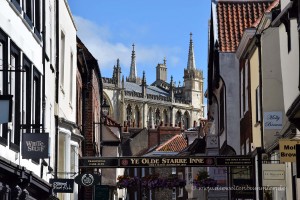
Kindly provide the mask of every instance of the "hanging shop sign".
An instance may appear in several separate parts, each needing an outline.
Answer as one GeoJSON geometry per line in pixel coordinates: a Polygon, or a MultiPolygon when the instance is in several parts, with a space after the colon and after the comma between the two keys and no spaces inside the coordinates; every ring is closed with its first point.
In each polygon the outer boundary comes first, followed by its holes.
{"type": "Polygon", "coordinates": [[[263,181],[263,186],[277,187],[284,186],[286,185],[285,178],[285,164],[264,164],[262,165],[263,181]]]}
{"type": "Polygon", "coordinates": [[[23,159],[33,159],[48,158],[48,148],[49,134],[47,133],[23,133],[22,140],[22,155],[23,159]]]}
{"type": "Polygon", "coordinates": [[[282,112],[264,112],[264,128],[267,129],[282,129],[282,112]]]}
{"type": "Polygon", "coordinates": [[[280,160],[281,164],[283,162],[296,162],[296,145],[299,144],[300,144],[300,140],[294,140],[284,139],[280,139],[279,142],[280,160]]]}
{"type": "Polygon", "coordinates": [[[74,179],[50,179],[50,184],[52,184],[53,190],[53,192],[60,193],[73,193],[74,185],[74,179]]]}
{"type": "Polygon", "coordinates": [[[80,174],[74,178],[75,182],[79,185],[86,186],[86,187],[93,186],[99,183],[100,182],[100,178],[97,174],[85,173],[84,174],[80,174]]]}

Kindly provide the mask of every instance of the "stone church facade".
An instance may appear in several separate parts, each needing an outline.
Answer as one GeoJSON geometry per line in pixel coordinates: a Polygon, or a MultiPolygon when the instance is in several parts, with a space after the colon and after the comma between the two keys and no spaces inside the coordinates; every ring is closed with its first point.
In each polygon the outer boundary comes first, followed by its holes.
{"type": "Polygon", "coordinates": [[[167,78],[167,68],[166,59],[161,63],[156,66],[156,79],[152,84],[148,85],[146,79],[146,75],[143,71],[143,78],[137,77],[136,56],[134,46],[132,50],[130,72],[129,76],[125,80],[123,75],[121,79],[121,68],[119,58],[113,69],[113,74],[112,78],[102,78],[103,82],[103,87],[104,97],[106,101],[110,106],[110,116],[125,127],[148,128],[154,128],[158,126],[166,126],[181,127],[184,129],[200,125],[200,119],[204,119],[203,88],[203,71],[196,69],[193,42],[191,32],[190,39],[187,67],[184,69],[183,86],[175,86],[172,75],[170,82],[166,82],[167,78]]]}

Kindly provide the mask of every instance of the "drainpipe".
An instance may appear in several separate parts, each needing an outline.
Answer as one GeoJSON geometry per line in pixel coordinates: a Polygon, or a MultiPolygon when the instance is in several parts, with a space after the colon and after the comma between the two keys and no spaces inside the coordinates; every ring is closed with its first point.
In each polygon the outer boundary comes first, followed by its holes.
{"type": "MultiPolygon", "coordinates": [[[[260,117],[261,122],[260,126],[261,138],[261,148],[258,148],[257,154],[258,156],[258,161],[257,159],[258,165],[258,186],[261,187],[262,187],[262,160],[262,154],[264,151],[264,141],[263,134],[264,136],[263,121],[263,109],[262,100],[263,92],[262,87],[263,89],[262,80],[262,71],[261,52],[261,36],[262,35],[258,34],[254,37],[256,37],[256,45],[258,48],[259,74],[259,86],[260,100],[259,98],[260,106],[260,117]]],[[[263,190],[259,190],[259,199],[263,199],[263,190]]]]}
{"type": "Polygon", "coordinates": [[[85,135],[86,121],[86,100],[88,88],[89,81],[89,73],[87,64],[85,56],[83,49],[79,49],[80,54],[81,53],[83,61],[84,61],[85,71],[86,71],[84,81],[84,88],[82,96],[82,105],[83,103],[82,110],[82,134],[84,138],[82,151],[82,155],[85,156],[89,156],[87,155],[86,154],[86,139],[85,135]]]}
{"type": "Polygon", "coordinates": [[[43,77],[42,94],[42,133],[45,133],[45,108],[46,104],[45,95],[45,74],[46,76],[45,66],[46,42],[46,34],[45,17],[45,5],[46,3],[44,1],[42,8],[42,18],[43,18],[42,22],[42,26],[43,44],[42,53],[43,71],[43,77]]]}
{"type": "Polygon", "coordinates": [[[55,67],[56,65],[56,70],[55,89],[55,102],[56,106],[55,106],[57,110],[55,112],[55,155],[54,174],[54,178],[57,178],[58,162],[58,118],[59,94],[59,0],[57,0],[55,1],[56,13],[56,28],[55,26],[56,32],[56,53],[55,51],[56,60],[55,67]]]}

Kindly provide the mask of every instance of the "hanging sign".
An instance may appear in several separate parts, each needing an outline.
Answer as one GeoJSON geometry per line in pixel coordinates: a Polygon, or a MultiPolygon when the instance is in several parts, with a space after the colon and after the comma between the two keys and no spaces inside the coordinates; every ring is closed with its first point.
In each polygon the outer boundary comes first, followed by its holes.
{"type": "Polygon", "coordinates": [[[22,155],[23,159],[35,159],[48,158],[48,148],[49,134],[47,133],[23,133],[22,144],[22,155]]]}
{"type": "Polygon", "coordinates": [[[50,179],[50,184],[52,184],[53,190],[53,192],[60,193],[73,193],[74,185],[74,179],[50,179]]]}
{"type": "Polygon", "coordinates": [[[281,139],[280,139],[279,142],[280,161],[281,163],[284,162],[295,162],[296,160],[296,145],[299,144],[300,144],[300,140],[281,139]]]}
{"type": "Polygon", "coordinates": [[[85,173],[83,174],[79,174],[79,175],[75,177],[75,182],[80,185],[88,187],[91,186],[98,184],[100,181],[100,177],[97,175],[95,174],[85,173]]]}
{"type": "Polygon", "coordinates": [[[282,112],[264,112],[264,128],[267,129],[282,129],[282,122],[283,120],[282,116],[282,112]]]}

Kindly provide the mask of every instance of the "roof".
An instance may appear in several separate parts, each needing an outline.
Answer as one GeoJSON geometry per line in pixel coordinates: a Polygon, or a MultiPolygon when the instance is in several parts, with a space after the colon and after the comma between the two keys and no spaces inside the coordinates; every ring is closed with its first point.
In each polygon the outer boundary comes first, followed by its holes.
{"type": "MultiPolygon", "coordinates": [[[[146,86],[146,92],[147,94],[156,95],[169,96],[169,93],[155,86],[146,86]]],[[[138,84],[131,82],[125,82],[124,85],[125,91],[133,91],[138,93],[142,93],[142,86],[138,84]]]]}
{"type": "Polygon", "coordinates": [[[205,138],[196,138],[193,142],[193,143],[188,146],[188,147],[181,151],[178,155],[183,156],[193,155],[203,153],[201,154],[205,153],[206,149],[206,142],[205,138]]]}
{"type": "Polygon", "coordinates": [[[222,52],[235,52],[238,46],[239,42],[242,37],[245,28],[253,27],[254,22],[256,22],[264,13],[274,0],[254,0],[250,1],[236,0],[219,0],[217,6],[217,10],[218,30],[220,50],[222,52]]]}
{"type": "Polygon", "coordinates": [[[178,134],[180,135],[176,135],[161,145],[155,150],[158,151],[164,151],[171,152],[169,151],[175,152],[179,152],[186,148],[187,146],[187,142],[185,138],[184,138],[182,134],[178,134]]]}
{"type": "MultiPolygon", "coordinates": [[[[280,0],[274,0],[274,2],[264,11],[266,12],[270,12],[273,11],[271,10],[275,8],[280,4],[280,0]]],[[[257,27],[261,20],[262,16],[257,20],[256,20],[254,24],[252,24],[253,27],[257,27]]]]}

